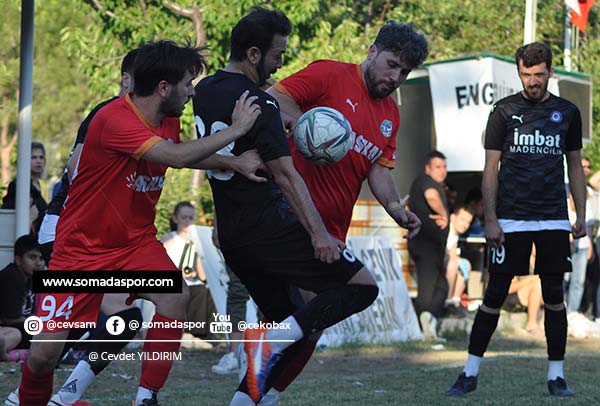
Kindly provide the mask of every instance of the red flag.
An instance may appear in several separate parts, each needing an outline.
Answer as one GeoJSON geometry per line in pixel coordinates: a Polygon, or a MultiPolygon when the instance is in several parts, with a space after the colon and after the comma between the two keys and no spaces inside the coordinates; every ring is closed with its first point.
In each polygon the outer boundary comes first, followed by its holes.
{"type": "Polygon", "coordinates": [[[571,20],[572,24],[576,26],[580,31],[584,32],[588,21],[589,12],[595,1],[596,0],[579,0],[579,7],[582,14],[578,14],[574,9],[571,9],[571,20]]]}

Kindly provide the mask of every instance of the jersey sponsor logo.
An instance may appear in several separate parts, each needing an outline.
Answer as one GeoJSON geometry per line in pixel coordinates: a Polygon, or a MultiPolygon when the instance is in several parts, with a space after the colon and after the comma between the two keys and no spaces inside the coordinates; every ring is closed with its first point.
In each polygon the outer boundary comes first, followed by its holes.
{"type": "Polygon", "coordinates": [[[560,146],[560,134],[552,135],[544,135],[537,130],[532,134],[520,133],[518,128],[515,128],[513,135],[513,145],[509,146],[509,151],[513,153],[525,153],[551,155],[562,155],[563,152],[560,146]]]}
{"type": "Polygon", "coordinates": [[[555,123],[559,123],[562,122],[563,118],[562,114],[558,111],[552,111],[550,115],[550,120],[555,123]]]}
{"type": "Polygon", "coordinates": [[[358,101],[357,103],[353,103],[349,98],[346,98],[346,103],[350,105],[352,109],[353,112],[357,111],[355,110],[358,105],[358,101]]]}
{"type": "Polygon", "coordinates": [[[523,123],[523,114],[519,115],[521,116],[513,115],[512,115],[511,119],[513,119],[518,120],[522,125],[523,123]]]}
{"type": "Polygon", "coordinates": [[[393,127],[392,123],[390,120],[384,119],[386,120],[383,120],[380,126],[380,130],[383,136],[387,138],[388,138],[392,135],[392,131],[393,127]]]}
{"type": "Polygon", "coordinates": [[[372,163],[376,162],[383,153],[383,151],[378,147],[368,140],[362,135],[359,135],[356,139],[353,147],[354,151],[363,155],[372,163]]]}
{"type": "Polygon", "coordinates": [[[266,104],[272,104],[277,110],[278,108],[278,107],[275,101],[267,99],[266,102],[266,104]]]}
{"type": "Polygon", "coordinates": [[[136,192],[145,192],[158,191],[162,190],[164,184],[165,178],[164,176],[157,176],[137,175],[137,172],[134,172],[126,177],[127,182],[126,186],[136,192]]]}

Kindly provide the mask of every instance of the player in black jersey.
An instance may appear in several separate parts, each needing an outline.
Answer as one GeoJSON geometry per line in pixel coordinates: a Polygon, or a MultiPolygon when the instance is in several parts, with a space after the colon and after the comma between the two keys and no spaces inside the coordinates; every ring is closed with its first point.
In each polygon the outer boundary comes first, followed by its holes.
{"type": "Polygon", "coordinates": [[[462,396],[476,389],[479,365],[498,322],[501,307],[505,300],[513,276],[528,274],[532,244],[536,246],[535,273],[540,275],[545,311],[545,329],[549,362],[548,375],[548,389],[551,395],[568,396],[573,395],[564,378],[563,366],[566,343],[567,321],[563,293],[563,273],[571,271],[569,232],[576,238],[585,237],[585,179],[581,163],[582,134],[580,112],[573,103],[549,93],[547,87],[553,72],[551,48],[537,41],[519,48],[516,53],[516,61],[523,90],[519,93],[498,101],[494,106],[488,120],[485,139],[486,158],[482,184],[485,212],[485,235],[491,249],[489,270],[490,278],[483,302],[478,312],[472,329],[466,366],[454,385],[446,393],[451,396],[462,396]],[[566,156],[570,191],[574,199],[577,217],[575,224],[571,225],[568,220],[562,156],[566,156]]]}
{"type": "Polygon", "coordinates": [[[294,167],[276,99],[259,88],[281,65],[291,27],[288,18],[281,12],[257,8],[238,22],[232,31],[230,60],[225,68],[202,80],[196,87],[196,95],[193,99],[196,125],[199,137],[216,136],[231,123],[230,115],[238,95],[248,89],[261,108],[261,114],[252,129],[245,135],[218,153],[224,155],[237,155],[255,147],[272,175],[263,183],[251,182],[235,173],[224,171],[209,171],[208,175],[213,194],[218,222],[219,241],[226,262],[244,284],[262,312],[269,321],[281,323],[277,326],[246,330],[246,338],[252,338],[259,342],[247,342],[245,347],[248,358],[248,371],[231,402],[231,406],[256,405],[270,387],[270,372],[284,353],[303,346],[313,332],[324,329],[368,307],[377,297],[378,289],[371,273],[339,242],[329,235],[311,199],[304,182],[294,167]],[[292,285],[317,294],[306,304],[299,305],[289,296],[292,285]]]}

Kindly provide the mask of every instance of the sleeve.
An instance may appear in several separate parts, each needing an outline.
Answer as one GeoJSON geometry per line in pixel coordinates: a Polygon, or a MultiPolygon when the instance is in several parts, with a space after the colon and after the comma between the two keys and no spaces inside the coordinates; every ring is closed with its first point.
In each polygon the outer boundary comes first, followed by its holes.
{"type": "Polygon", "coordinates": [[[89,113],[81,124],[78,130],[76,139],[73,147],[78,144],[84,143],[88,130],[90,124],[95,115],[97,114],[100,109],[115,99],[116,98],[111,99],[103,102],[94,107],[94,109],[89,113]]]}
{"type": "Polygon", "coordinates": [[[566,151],[580,150],[582,147],[582,123],[580,111],[577,107],[574,107],[575,112],[571,121],[567,135],[566,140],[566,151]]]}
{"type": "Polygon", "coordinates": [[[128,155],[139,160],[150,148],[164,139],[156,134],[137,120],[128,120],[123,117],[113,117],[109,120],[105,119],[101,120],[93,120],[90,127],[90,131],[100,130],[101,134],[101,144],[103,148],[122,154],[128,155]]]}
{"type": "Polygon", "coordinates": [[[488,119],[487,125],[486,127],[484,147],[485,149],[502,151],[504,146],[504,141],[506,129],[504,118],[501,109],[496,105],[494,105],[488,119]]]}
{"type": "Polygon", "coordinates": [[[263,113],[260,117],[257,123],[255,137],[255,145],[263,161],[267,162],[285,156],[291,155],[286,134],[279,115],[276,111],[265,106],[261,106],[263,113]]]}
{"type": "Polygon", "coordinates": [[[335,76],[332,72],[333,65],[332,61],[322,60],[311,63],[306,67],[274,85],[275,89],[282,93],[286,94],[293,98],[302,110],[311,105],[317,100],[327,93],[328,90],[330,77],[335,76]]]}
{"type": "Polygon", "coordinates": [[[2,209],[14,209],[15,207],[16,191],[16,181],[14,180],[9,183],[6,194],[3,198],[2,207],[2,209]]]}
{"type": "Polygon", "coordinates": [[[383,151],[383,153],[376,163],[390,169],[394,169],[395,165],[397,144],[396,141],[399,129],[400,117],[397,107],[394,105],[390,107],[394,113],[394,122],[393,122],[391,135],[388,139],[388,142],[383,151]]]}
{"type": "MultiPolygon", "coordinates": [[[[7,274],[6,276],[0,277],[0,319],[17,319],[23,316],[22,312],[23,304],[23,295],[20,294],[19,289],[15,289],[15,281],[10,279],[7,274]]],[[[8,270],[0,272],[9,272],[8,270]]]]}

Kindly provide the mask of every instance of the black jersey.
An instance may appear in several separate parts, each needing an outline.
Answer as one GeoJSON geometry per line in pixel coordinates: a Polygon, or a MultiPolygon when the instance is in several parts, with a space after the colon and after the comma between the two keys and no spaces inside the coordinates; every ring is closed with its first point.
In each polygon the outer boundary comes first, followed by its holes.
{"type": "Polygon", "coordinates": [[[563,157],[566,151],[579,150],[582,146],[581,117],[578,108],[572,103],[562,98],[552,95],[543,102],[532,102],[519,93],[498,101],[494,106],[488,120],[485,139],[485,149],[502,151],[501,162],[498,178],[498,188],[496,210],[498,219],[531,220],[561,220],[568,219],[567,213],[564,174],[563,157]]]}
{"type": "MultiPolygon", "coordinates": [[[[215,74],[204,79],[196,85],[193,101],[196,127],[198,137],[218,135],[219,131],[228,127],[231,123],[231,116],[236,101],[244,91],[249,90],[249,96],[258,96],[257,102],[263,111],[249,133],[219,151],[220,154],[238,156],[251,149],[257,149],[263,161],[267,162],[285,156],[290,156],[290,151],[279,113],[279,108],[275,99],[263,91],[245,75],[218,70],[215,74]]],[[[207,171],[213,195],[218,222],[220,246],[225,250],[246,245],[264,237],[275,238],[286,233],[290,226],[298,221],[273,178],[264,173],[259,175],[269,178],[267,182],[256,183],[237,173],[230,171],[207,171]]]]}
{"type": "MultiPolygon", "coordinates": [[[[70,184],[67,170],[65,170],[61,179],[61,185],[59,190],[53,197],[48,206],[47,214],[57,215],[59,216],[62,210],[65,201],[67,197],[70,184]]],[[[70,152],[69,158],[71,157],[77,144],[81,144],[84,143],[89,125],[92,119],[100,109],[110,102],[118,98],[119,97],[113,97],[97,105],[87,116],[81,124],[78,130],[76,139],[70,152]]]]}

